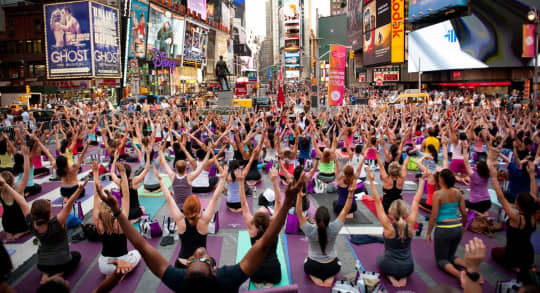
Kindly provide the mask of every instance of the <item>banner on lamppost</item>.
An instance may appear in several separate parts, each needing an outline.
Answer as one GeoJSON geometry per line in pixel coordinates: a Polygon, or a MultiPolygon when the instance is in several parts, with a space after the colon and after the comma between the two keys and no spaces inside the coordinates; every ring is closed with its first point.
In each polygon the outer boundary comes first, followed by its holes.
{"type": "Polygon", "coordinates": [[[344,92],[345,78],[346,56],[347,49],[345,46],[337,45],[330,45],[330,59],[329,76],[328,91],[329,89],[328,98],[328,105],[333,106],[340,106],[343,104],[344,92]]]}
{"type": "Polygon", "coordinates": [[[535,45],[536,25],[534,24],[524,24],[523,27],[523,50],[522,57],[525,58],[531,58],[535,57],[535,45]]]}

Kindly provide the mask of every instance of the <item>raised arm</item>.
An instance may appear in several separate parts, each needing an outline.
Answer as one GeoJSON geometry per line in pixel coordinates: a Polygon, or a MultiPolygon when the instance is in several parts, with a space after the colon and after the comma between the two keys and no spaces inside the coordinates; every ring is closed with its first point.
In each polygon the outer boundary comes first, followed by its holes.
{"type": "Polygon", "coordinates": [[[228,165],[224,168],[220,169],[219,177],[219,181],[217,185],[211,200],[206,209],[203,213],[200,219],[201,223],[202,223],[206,225],[211,221],[216,211],[216,210],[220,195],[223,193],[227,175],[228,173],[228,165]]]}
{"type": "Polygon", "coordinates": [[[132,182],[133,188],[137,188],[138,186],[144,179],[148,173],[150,169],[150,164],[151,160],[150,156],[152,152],[151,150],[152,150],[153,144],[151,144],[152,146],[148,148],[145,154],[146,159],[145,162],[145,166],[142,172],[137,176],[133,178],[132,182]]]}
{"type": "Polygon", "coordinates": [[[247,226],[250,227],[252,222],[253,216],[251,212],[246,198],[245,189],[245,177],[244,172],[243,172],[239,170],[235,170],[235,175],[237,182],[238,180],[239,190],[240,200],[242,212],[242,216],[247,226]]]}
{"type": "Polygon", "coordinates": [[[119,172],[120,172],[121,176],[121,185],[120,183],[122,198],[122,212],[129,215],[130,201],[129,189],[129,185],[125,167],[122,163],[118,164],[117,164],[119,172]]]}
{"type": "Polygon", "coordinates": [[[161,165],[163,166],[167,174],[171,180],[174,180],[175,175],[176,175],[175,171],[172,170],[169,165],[168,165],[163,153],[163,149],[165,148],[165,144],[163,143],[160,147],[158,153],[161,165]]]}
{"type": "Polygon", "coordinates": [[[389,219],[385,211],[381,200],[378,192],[375,185],[374,180],[374,175],[369,167],[366,167],[366,170],[368,178],[370,182],[370,187],[372,196],[375,202],[376,211],[377,213],[377,217],[381,223],[384,229],[391,229],[392,227],[391,221],[389,219]]]}
{"type": "Polygon", "coordinates": [[[166,200],[169,211],[171,217],[175,222],[177,226],[178,232],[181,234],[185,232],[186,227],[184,219],[184,215],[174,200],[169,190],[163,181],[157,169],[153,165],[152,169],[159,181],[161,189],[166,200]]]}
{"type": "Polygon", "coordinates": [[[21,179],[18,184],[15,185],[14,188],[18,193],[23,194],[29,179],[30,175],[31,164],[30,159],[31,156],[29,150],[27,146],[23,144],[22,147],[22,151],[24,158],[24,170],[21,179]]]}
{"type": "Polygon", "coordinates": [[[414,226],[417,220],[419,205],[421,197],[422,198],[424,191],[425,179],[426,175],[424,172],[423,176],[424,175],[421,179],[419,183],[417,191],[414,197],[412,202],[409,216],[407,218],[407,222],[411,231],[414,230],[414,226]]]}
{"type": "Polygon", "coordinates": [[[22,212],[25,217],[29,214],[30,214],[30,207],[27,202],[23,195],[15,190],[8,184],[7,184],[2,176],[0,176],[0,187],[4,188],[5,192],[10,195],[12,196],[15,201],[20,207],[22,212]]]}

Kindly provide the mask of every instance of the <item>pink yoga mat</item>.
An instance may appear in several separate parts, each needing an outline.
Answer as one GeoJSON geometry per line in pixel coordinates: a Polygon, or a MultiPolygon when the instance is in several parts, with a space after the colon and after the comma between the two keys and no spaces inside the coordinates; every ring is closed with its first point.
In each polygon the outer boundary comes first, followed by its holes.
{"type": "MultiPolygon", "coordinates": [[[[308,241],[306,237],[301,235],[283,235],[287,245],[286,246],[290,271],[291,284],[296,284],[298,287],[298,292],[307,292],[311,293],[326,292],[331,292],[331,288],[325,288],[316,286],[304,271],[304,262],[307,256],[308,250],[308,241]]],[[[341,279],[341,274],[339,272],[335,279],[341,279]]]]}
{"type": "MultiPolygon", "coordinates": [[[[384,253],[384,244],[380,243],[375,243],[360,245],[352,244],[351,242],[351,246],[355,252],[359,259],[365,270],[375,272],[380,272],[377,263],[377,258],[384,253]]],[[[407,286],[400,288],[394,288],[389,280],[385,276],[381,277],[382,282],[385,287],[390,293],[402,291],[400,292],[419,292],[417,293],[425,292],[427,288],[427,285],[418,273],[413,273],[407,280],[407,286]]]]}
{"type": "MultiPolygon", "coordinates": [[[[141,260],[135,269],[128,274],[121,283],[120,283],[110,292],[134,292],[138,284],[138,283],[147,267],[142,257],[141,260]]],[[[97,262],[96,262],[89,272],[81,282],[79,286],[76,289],[77,292],[91,292],[103,281],[105,277],[99,270],[99,266],[97,262]]],[[[158,245],[161,238],[153,238],[146,241],[154,247],[158,245]]],[[[128,250],[132,250],[134,249],[131,243],[128,241],[128,250]]],[[[101,251],[102,243],[97,243],[101,251]]]]}
{"type": "MultiPolygon", "coordinates": [[[[218,267],[219,267],[219,262],[223,240],[223,236],[207,236],[207,248],[208,254],[214,258],[218,267]]],[[[173,267],[182,245],[179,240],[170,260],[169,262],[173,267]]],[[[174,292],[168,288],[165,284],[161,282],[157,289],[156,293],[169,293],[174,292]]]]}
{"type": "MultiPolygon", "coordinates": [[[[64,276],[66,280],[70,283],[72,287],[79,281],[82,276],[88,269],[98,254],[101,249],[101,243],[83,242],[78,243],[70,245],[70,251],[78,251],[81,255],[81,260],[77,267],[71,274],[64,276]]],[[[14,289],[18,292],[35,292],[39,285],[41,278],[41,272],[35,266],[18,284],[14,289]]]]}
{"type": "MultiPolygon", "coordinates": [[[[226,202],[226,198],[222,198],[219,207],[219,220],[220,228],[231,229],[246,229],[247,227],[243,219],[241,212],[236,213],[230,211],[227,207],[226,202]]],[[[253,210],[252,198],[248,196],[247,200],[250,210],[253,210]]]]}
{"type": "Polygon", "coordinates": [[[463,234],[463,238],[461,244],[464,249],[466,244],[475,237],[481,239],[484,243],[486,247],[486,255],[487,253],[486,262],[496,268],[502,273],[506,275],[510,279],[515,277],[515,273],[511,271],[506,269],[502,266],[494,261],[491,255],[491,249],[498,247],[502,247],[506,244],[499,243],[493,239],[483,235],[468,231],[463,234]]]}

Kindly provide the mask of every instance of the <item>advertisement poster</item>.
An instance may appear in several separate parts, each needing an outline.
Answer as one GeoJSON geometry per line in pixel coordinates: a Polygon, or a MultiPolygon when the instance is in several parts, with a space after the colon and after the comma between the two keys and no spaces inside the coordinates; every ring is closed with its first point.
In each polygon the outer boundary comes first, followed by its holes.
{"type": "Polygon", "coordinates": [[[146,50],[146,41],[148,33],[148,12],[149,7],[147,2],[132,0],[131,17],[131,27],[129,48],[128,52],[128,56],[131,58],[137,57],[138,58],[144,58],[146,50]]]}
{"type": "Polygon", "coordinates": [[[363,50],[364,54],[363,56],[364,64],[367,65],[386,63],[390,62],[391,58],[390,50],[391,46],[391,23],[384,26],[371,31],[364,34],[364,45],[363,50]]]}
{"type": "Polygon", "coordinates": [[[300,18],[299,13],[300,13],[299,2],[298,0],[285,0],[283,9],[284,21],[285,25],[287,25],[287,23],[298,23],[300,18]]]}
{"type": "Polygon", "coordinates": [[[467,6],[467,0],[409,0],[409,18],[411,22],[414,22],[431,16],[451,9],[456,7],[463,6],[467,6]]]}
{"type": "Polygon", "coordinates": [[[205,29],[190,22],[186,22],[183,58],[185,65],[194,66],[201,66],[202,63],[206,63],[204,59],[205,59],[206,52],[205,52],[208,39],[208,31],[205,29]]]}
{"type": "Polygon", "coordinates": [[[330,45],[330,59],[329,76],[328,91],[329,89],[328,98],[329,98],[328,103],[329,106],[340,106],[343,104],[345,81],[345,75],[346,57],[347,49],[345,46],[335,45],[330,45]]]}
{"type": "Polygon", "coordinates": [[[93,75],[92,68],[91,36],[89,2],[67,2],[58,4],[48,4],[44,5],[46,53],[47,59],[47,76],[49,79],[54,78],[69,78],[93,75]]]}
{"type": "Polygon", "coordinates": [[[201,15],[201,19],[204,20],[206,20],[207,16],[207,9],[206,0],[187,0],[187,8],[191,10],[191,11],[195,11],[196,13],[201,15]]]}
{"type": "Polygon", "coordinates": [[[525,58],[533,58],[534,56],[535,46],[534,41],[535,43],[536,25],[534,24],[524,24],[523,27],[523,50],[522,57],[525,58]]]}
{"type": "Polygon", "coordinates": [[[392,36],[391,41],[391,63],[403,63],[404,61],[405,40],[404,19],[404,0],[392,0],[392,23],[391,32],[392,36]]]}
{"type": "Polygon", "coordinates": [[[373,73],[374,77],[373,80],[376,81],[380,79],[383,82],[395,82],[399,81],[400,77],[400,67],[398,66],[382,66],[384,67],[379,67],[373,68],[373,73]]]}
{"type": "Polygon", "coordinates": [[[214,20],[214,4],[207,4],[207,18],[210,20],[214,20]]]}
{"type": "Polygon", "coordinates": [[[347,8],[348,8],[347,13],[347,27],[348,45],[352,46],[352,49],[356,51],[362,48],[362,1],[349,1],[347,8]]]}
{"type": "Polygon", "coordinates": [[[119,28],[118,9],[91,2],[91,11],[93,28],[94,58],[94,72],[95,76],[117,77],[121,76],[121,64],[119,28]]]}
{"type": "Polygon", "coordinates": [[[229,7],[223,2],[221,4],[221,22],[225,27],[230,28],[230,20],[231,16],[229,7]]]}
{"type": "Polygon", "coordinates": [[[239,56],[240,70],[243,71],[249,71],[254,70],[253,58],[250,56],[239,56]]]}
{"type": "Polygon", "coordinates": [[[185,20],[181,17],[177,15],[172,15],[171,22],[172,20],[172,29],[170,29],[174,32],[173,45],[173,53],[171,57],[171,58],[179,60],[182,58],[184,45],[183,43],[184,39],[182,36],[184,35],[185,27],[185,20]]]}

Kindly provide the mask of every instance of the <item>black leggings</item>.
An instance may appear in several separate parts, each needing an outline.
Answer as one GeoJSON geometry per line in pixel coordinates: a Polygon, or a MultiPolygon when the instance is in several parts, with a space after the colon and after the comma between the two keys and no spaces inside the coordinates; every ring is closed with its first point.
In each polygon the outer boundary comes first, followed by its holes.
{"type": "Polygon", "coordinates": [[[478,202],[472,203],[468,200],[466,200],[466,206],[467,208],[475,211],[482,214],[483,213],[489,210],[491,206],[491,200],[486,200],[478,202]]]}
{"type": "Polygon", "coordinates": [[[434,234],[434,249],[436,261],[438,266],[443,269],[445,265],[449,264],[453,264],[456,257],[455,254],[462,238],[463,232],[463,226],[461,225],[461,221],[457,220],[437,224],[434,234]],[[440,226],[453,226],[458,225],[460,226],[449,228],[445,228],[440,226]]]}
{"type": "MultiPolygon", "coordinates": [[[[78,185],[73,185],[75,186],[70,186],[64,187],[63,185],[60,189],[60,192],[62,197],[69,198],[75,193],[78,188],[78,185]]],[[[82,190],[78,198],[81,198],[85,196],[85,189],[82,189],[82,190]]]]}
{"type": "Polygon", "coordinates": [[[60,273],[68,274],[74,270],[76,268],[79,263],[81,259],[81,255],[79,252],[75,251],[71,251],[71,259],[72,260],[67,263],[59,265],[37,265],[38,269],[42,272],[45,273],[50,276],[53,275],[60,273]]]}
{"type": "Polygon", "coordinates": [[[24,193],[29,195],[30,196],[35,195],[41,192],[42,189],[40,185],[39,184],[35,184],[32,186],[28,187],[28,186],[24,189],[24,193]]]}
{"type": "Polygon", "coordinates": [[[279,262],[275,257],[270,260],[266,259],[256,272],[250,276],[251,282],[258,283],[265,283],[278,284],[281,280],[281,267],[279,262]]]}
{"type": "Polygon", "coordinates": [[[41,167],[43,168],[38,168],[34,169],[34,174],[35,176],[39,175],[43,175],[42,176],[50,174],[50,172],[49,168],[41,167]]]}
{"type": "Polygon", "coordinates": [[[331,262],[327,263],[323,263],[317,262],[307,257],[304,266],[304,270],[307,275],[313,276],[323,281],[324,281],[338,274],[341,268],[341,264],[337,257],[331,262]]]}

